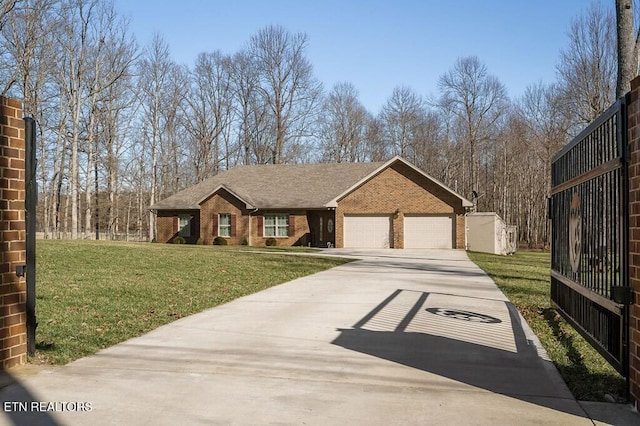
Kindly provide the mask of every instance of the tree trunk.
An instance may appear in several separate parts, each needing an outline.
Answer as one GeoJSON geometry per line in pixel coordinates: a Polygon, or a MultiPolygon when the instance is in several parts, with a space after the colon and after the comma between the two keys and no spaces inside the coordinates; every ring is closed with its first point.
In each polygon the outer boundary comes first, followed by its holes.
{"type": "Polygon", "coordinates": [[[632,0],[616,0],[615,3],[616,8],[617,36],[618,66],[616,92],[616,98],[623,96],[630,91],[630,82],[637,74],[637,58],[634,58],[635,49],[633,21],[632,0]]]}
{"type": "Polygon", "coordinates": [[[92,191],[93,181],[92,176],[94,165],[94,146],[92,141],[93,133],[91,130],[87,143],[88,143],[86,180],[85,197],[85,221],[84,238],[88,240],[91,236],[92,226],[91,227],[92,219],[92,208],[91,204],[92,200],[92,191]]]}

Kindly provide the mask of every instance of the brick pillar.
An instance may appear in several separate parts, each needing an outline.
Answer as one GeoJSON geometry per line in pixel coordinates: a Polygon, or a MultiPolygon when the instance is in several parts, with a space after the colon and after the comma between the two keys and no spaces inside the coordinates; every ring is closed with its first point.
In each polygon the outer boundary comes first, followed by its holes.
{"type": "Polygon", "coordinates": [[[21,102],[0,96],[0,269],[0,340],[2,344],[0,351],[0,362],[3,369],[27,362],[26,311],[26,280],[16,275],[16,267],[26,263],[25,199],[25,150],[24,125],[21,102]]]}
{"type": "Polygon", "coordinates": [[[630,340],[629,348],[630,401],[634,406],[638,407],[640,400],[640,76],[631,81],[631,97],[628,107],[628,140],[630,156],[629,163],[629,282],[633,295],[632,299],[633,303],[630,307],[630,328],[629,332],[630,340]]]}
{"type": "Polygon", "coordinates": [[[393,241],[390,247],[399,249],[404,248],[404,214],[400,211],[397,213],[393,212],[392,217],[392,235],[393,241]]]}

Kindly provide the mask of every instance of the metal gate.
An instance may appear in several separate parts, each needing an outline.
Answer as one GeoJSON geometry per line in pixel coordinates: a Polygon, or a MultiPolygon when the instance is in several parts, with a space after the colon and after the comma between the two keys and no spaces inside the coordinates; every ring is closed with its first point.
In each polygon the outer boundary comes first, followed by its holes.
{"type": "Polygon", "coordinates": [[[552,222],[551,299],[557,309],[621,374],[627,376],[628,366],[628,306],[631,293],[628,284],[628,249],[626,109],[625,99],[623,97],[553,157],[552,164],[552,184],[550,210],[552,222]]]}

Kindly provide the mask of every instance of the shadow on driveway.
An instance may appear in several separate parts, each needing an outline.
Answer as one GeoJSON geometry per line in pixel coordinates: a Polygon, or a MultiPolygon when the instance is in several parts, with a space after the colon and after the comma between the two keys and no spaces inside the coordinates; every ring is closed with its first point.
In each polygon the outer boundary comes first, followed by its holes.
{"type": "Polygon", "coordinates": [[[38,399],[15,377],[7,371],[0,371],[0,389],[2,389],[2,397],[0,401],[2,411],[4,418],[0,417],[0,421],[6,421],[17,426],[29,425],[38,426],[53,426],[58,424],[50,414],[48,409],[55,408],[47,403],[55,401],[42,401],[38,399]]]}
{"type": "Polygon", "coordinates": [[[418,292],[398,289],[349,329],[339,329],[340,334],[332,343],[341,347],[411,367],[478,388],[570,414],[585,417],[585,413],[576,403],[550,361],[543,358],[536,343],[527,338],[520,315],[511,303],[493,299],[471,298],[438,293],[418,292]],[[476,299],[470,302],[476,309],[461,309],[460,299],[476,299]],[[447,300],[453,303],[453,307],[433,306],[429,302],[432,298],[436,304],[447,300]]]}

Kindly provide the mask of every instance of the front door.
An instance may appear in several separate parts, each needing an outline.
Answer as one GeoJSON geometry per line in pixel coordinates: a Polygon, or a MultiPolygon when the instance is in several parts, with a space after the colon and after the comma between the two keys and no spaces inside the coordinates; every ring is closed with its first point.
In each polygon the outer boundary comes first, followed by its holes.
{"type": "Polygon", "coordinates": [[[335,246],[335,215],[334,211],[316,211],[307,213],[311,238],[311,246],[326,248],[335,246]]]}

